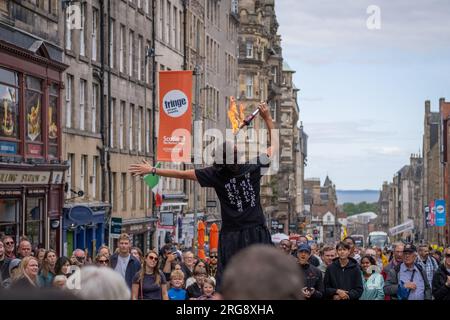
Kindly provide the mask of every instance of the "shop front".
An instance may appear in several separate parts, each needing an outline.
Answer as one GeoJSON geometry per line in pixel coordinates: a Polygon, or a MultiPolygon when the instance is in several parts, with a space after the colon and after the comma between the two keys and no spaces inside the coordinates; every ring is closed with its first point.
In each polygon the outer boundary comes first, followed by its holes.
{"type": "Polygon", "coordinates": [[[54,46],[47,47],[46,42],[25,34],[17,35],[18,30],[0,29],[0,231],[0,235],[11,235],[16,242],[23,236],[27,237],[34,247],[41,246],[54,249],[60,254],[61,247],[61,215],[64,192],[64,173],[68,166],[61,159],[61,93],[63,89],[62,72],[68,67],[61,62],[62,53],[54,46]],[[13,44],[5,39],[15,39],[13,44]]]}

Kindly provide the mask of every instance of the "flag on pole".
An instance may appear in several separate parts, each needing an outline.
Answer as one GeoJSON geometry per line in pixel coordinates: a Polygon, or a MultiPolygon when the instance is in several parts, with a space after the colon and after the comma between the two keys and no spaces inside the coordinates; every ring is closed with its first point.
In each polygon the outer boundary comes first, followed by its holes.
{"type": "MultiPolygon", "coordinates": [[[[144,176],[144,180],[147,185],[151,188],[155,196],[155,206],[159,207],[162,203],[162,182],[160,176],[151,174],[147,174],[149,175],[144,176]]],[[[158,162],[155,167],[160,169],[161,164],[162,163],[158,162]]]]}
{"type": "Polygon", "coordinates": [[[344,226],[342,226],[341,241],[345,239],[347,236],[347,228],[344,226]]]}

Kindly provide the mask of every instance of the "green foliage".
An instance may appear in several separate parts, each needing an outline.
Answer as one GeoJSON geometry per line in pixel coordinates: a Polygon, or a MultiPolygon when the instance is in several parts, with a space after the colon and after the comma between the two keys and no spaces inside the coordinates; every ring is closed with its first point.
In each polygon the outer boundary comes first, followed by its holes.
{"type": "Polygon", "coordinates": [[[378,203],[367,203],[366,201],[357,204],[351,203],[344,203],[343,208],[344,212],[349,216],[365,212],[373,212],[378,213],[379,209],[378,207],[378,203]]]}

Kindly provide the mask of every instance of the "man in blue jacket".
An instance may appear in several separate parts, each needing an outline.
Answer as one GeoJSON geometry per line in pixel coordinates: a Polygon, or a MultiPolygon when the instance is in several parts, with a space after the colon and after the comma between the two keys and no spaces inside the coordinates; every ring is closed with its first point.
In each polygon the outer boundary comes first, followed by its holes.
{"type": "Polygon", "coordinates": [[[136,273],[140,270],[141,266],[139,261],[135,257],[130,254],[130,242],[128,234],[124,233],[119,236],[119,252],[112,255],[110,259],[111,267],[122,276],[125,280],[130,290],[132,286],[132,280],[136,273]]]}
{"type": "Polygon", "coordinates": [[[338,258],[334,259],[332,264],[329,265],[326,271],[324,280],[325,294],[325,298],[336,300],[358,300],[362,294],[364,289],[363,286],[360,268],[356,260],[350,257],[350,246],[344,242],[340,242],[336,247],[338,258]]]}

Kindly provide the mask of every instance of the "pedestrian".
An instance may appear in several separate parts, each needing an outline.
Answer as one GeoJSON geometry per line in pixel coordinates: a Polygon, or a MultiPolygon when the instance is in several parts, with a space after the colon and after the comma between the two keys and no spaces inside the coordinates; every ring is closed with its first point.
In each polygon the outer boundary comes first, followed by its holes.
{"type": "Polygon", "coordinates": [[[20,240],[17,252],[18,253],[17,256],[19,259],[22,259],[26,257],[32,256],[32,248],[31,244],[26,237],[24,237],[20,240]]]}
{"type": "Polygon", "coordinates": [[[8,271],[9,277],[5,279],[4,278],[1,284],[2,288],[6,289],[10,288],[12,283],[20,277],[21,275],[20,267],[21,261],[20,259],[12,259],[9,264],[8,267],[8,271]]]}
{"type": "Polygon", "coordinates": [[[98,253],[105,256],[109,259],[111,255],[111,252],[109,247],[105,245],[103,245],[99,247],[98,253]]]}
{"type": "MultiPolygon", "coordinates": [[[[131,294],[125,280],[118,273],[111,269],[107,268],[100,268],[93,265],[89,265],[80,269],[80,273],[79,277],[80,281],[80,286],[79,290],[74,290],[78,296],[85,300],[130,300],[131,294]]],[[[67,281],[70,282],[74,280],[69,277],[67,281]]]]}
{"type": "Polygon", "coordinates": [[[120,274],[125,280],[129,288],[131,289],[134,277],[141,268],[141,264],[135,257],[130,254],[130,242],[128,234],[122,233],[119,237],[118,241],[119,245],[119,251],[113,254],[110,259],[111,268],[120,274]]]}
{"type": "Polygon", "coordinates": [[[11,260],[16,258],[15,251],[15,244],[14,240],[10,235],[9,237],[8,235],[3,237],[2,241],[5,247],[5,256],[11,260]]]}
{"type": "Polygon", "coordinates": [[[183,288],[184,284],[184,273],[180,270],[175,270],[171,272],[170,281],[171,287],[168,291],[168,294],[169,300],[187,300],[187,293],[185,289],[183,288]]]}
{"type": "Polygon", "coordinates": [[[52,287],[53,282],[53,278],[54,278],[56,274],[55,271],[55,267],[57,259],[56,253],[55,250],[50,249],[46,251],[45,251],[41,269],[38,276],[38,280],[40,287],[52,287]]]}
{"type": "Polygon", "coordinates": [[[150,251],[144,256],[144,261],[139,271],[135,275],[132,282],[132,300],[168,300],[167,292],[168,292],[166,279],[162,271],[158,267],[158,253],[154,251],[150,251]]]}
{"type": "Polygon", "coordinates": [[[71,266],[69,258],[65,257],[66,256],[62,256],[58,258],[55,264],[55,275],[57,276],[59,275],[63,275],[67,277],[71,275],[70,270],[71,266]]]}
{"type": "Polygon", "coordinates": [[[315,300],[324,298],[323,297],[324,288],[323,283],[322,274],[320,270],[309,263],[309,259],[311,254],[311,249],[309,245],[304,243],[301,243],[298,248],[297,252],[298,258],[298,262],[303,275],[304,282],[304,286],[301,290],[306,300],[313,299],[315,300]]]}
{"type": "Polygon", "coordinates": [[[311,249],[311,256],[314,256],[319,261],[319,265],[318,265],[315,267],[319,267],[322,262],[321,257],[320,259],[319,247],[317,243],[314,242],[310,245],[311,249]]]}
{"type": "Polygon", "coordinates": [[[86,254],[84,250],[78,248],[73,251],[73,252],[70,260],[71,264],[80,268],[84,266],[86,263],[86,254]]]}
{"type": "Polygon", "coordinates": [[[56,275],[53,280],[52,286],[55,288],[64,289],[66,288],[67,278],[65,275],[56,275]]]}
{"type": "Polygon", "coordinates": [[[37,259],[39,264],[39,269],[41,269],[43,265],[45,255],[46,251],[46,249],[44,248],[37,248],[34,255],[37,259]]]}
{"type": "Polygon", "coordinates": [[[384,288],[385,295],[391,295],[391,299],[408,300],[432,300],[432,291],[425,271],[419,264],[415,263],[417,251],[415,245],[407,244],[403,250],[403,262],[391,269],[387,277],[384,288]]]}
{"type": "Polygon", "coordinates": [[[443,300],[450,301],[450,247],[448,247],[444,250],[443,259],[443,263],[439,267],[435,274],[434,273],[432,289],[433,295],[436,300],[443,300]]]}
{"type": "Polygon", "coordinates": [[[132,247],[130,251],[131,255],[132,255],[142,264],[144,261],[143,254],[140,248],[136,247],[132,247]]]}
{"type": "Polygon", "coordinates": [[[257,244],[244,249],[234,256],[231,262],[227,267],[224,273],[222,291],[216,297],[228,300],[301,300],[303,297],[299,289],[304,287],[302,275],[296,262],[278,249],[274,248],[273,246],[257,244]]]}
{"type": "MultiPolygon", "coordinates": [[[[385,281],[387,280],[387,277],[390,271],[391,270],[402,263],[403,261],[403,255],[404,245],[402,242],[398,242],[393,244],[392,258],[388,264],[383,268],[382,275],[385,281]]],[[[385,293],[385,300],[390,300],[391,296],[385,293]]]]}
{"type": "Polygon", "coordinates": [[[417,262],[426,272],[428,281],[432,286],[433,277],[439,266],[438,262],[429,254],[430,252],[429,246],[426,244],[421,244],[420,246],[419,244],[417,262]]]}
{"type": "Polygon", "coordinates": [[[334,259],[333,263],[327,268],[324,281],[325,293],[325,297],[334,300],[358,300],[363,292],[363,287],[360,268],[356,260],[350,256],[351,248],[348,242],[340,242],[336,247],[338,258],[334,259]]]}
{"type": "MultiPolygon", "coordinates": [[[[346,243],[350,246],[350,253],[349,257],[355,259],[358,264],[360,263],[361,256],[356,252],[356,243],[354,239],[350,236],[348,236],[342,241],[346,243]]],[[[365,253],[366,255],[368,254],[366,253],[365,253]]]]}
{"type": "Polygon", "coordinates": [[[188,278],[193,276],[193,274],[195,263],[194,255],[192,251],[185,251],[183,254],[182,270],[185,276],[185,279],[189,279],[188,278]]]}
{"type": "Polygon", "coordinates": [[[379,266],[381,270],[389,263],[388,259],[383,253],[381,248],[376,246],[374,246],[373,249],[375,250],[376,254],[376,261],[378,266],[379,266]]]}
{"type": "Polygon", "coordinates": [[[321,250],[321,256],[322,262],[318,268],[322,273],[322,279],[324,279],[326,270],[327,268],[333,261],[336,257],[336,248],[330,245],[325,245],[321,250]]]}
{"type": "Polygon", "coordinates": [[[436,249],[437,250],[433,250],[431,254],[435,259],[438,263],[439,264],[441,264],[442,258],[443,260],[442,256],[442,252],[436,249]]]}
{"type": "Polygon", "coordinates": [[[98,253],[95,259],[95,265],[99,267],[110,267],[110,261],[107,255],[98,253]]]}
{"type": "Polygon", "coordinates": [[[218,262],[218,253],[217,249],[211,249],[209,257],[209,267],[210,275],[215,278],[216,278],[218,262]]]}
{"type": "MultiPolygon", "coordinates": [[[[161,169],[150,166],[144,159],[144,164],[135,164],[130,167],[130,171],[135,174],[157,174],[161,176],[198,181],[201,186],[214,188],[221,204],[221,215],[222,225],[219,237],[219,257],[217,275],[218,287],[220,287],[220,278],[224,269],[234,254],[251,244],[260,243],[272,244],[270,233],[266,226],[265,217],[260,201],[260,186],[262,175],[262,168],[269,166],[270,158],[277,153],[276,139],[272,139],[272,146],[267,149],[266,155],[257,157],[253,163],[239,164],[242,156],[233,143],[226,143],[216,149],[214,165],[206,168],[186,171],[161,169]]],[[[273,135],[274,126],[270,111],[265,102],[258,107],[267,127],[270,131],[270,136],[273,135]]]]}
{"type": "Polygon", "coordinates": [[[9,278],[9,264],[11,260],[5,254],[5,249],[3,241],[0,240],[0,283],[8,278],[9,278]]]}
{"type": "Polygon", "coordinates": [[[202,287],[204,280],[208,278],[207,273],[205,268],[201,266],[197,266],[194,270],[194,275],[195,281],[192,282],[192,284],[188,285],[186,280],[186,282],[187,294],[189,299],[195,299],[201,296],[202,294],[202,287]]]}
{"type": "Polygon", "coordinates": [[[176,248],[170,244],[166,244],[161,248],[160,252],[160,256],[159,261],[160,259],[159,267],[162,272],[163,270],[163,272],[167,279],[169,280],[172,269],[172,263],[174,263],[177,259],[177,255],[176,248]]]}
{"type": "Polygon", "coordinates": [[[383,292],[384,284],[384,280],[376,261],[372,256],[366,255],[361,258],[361,266],[363,286],[364,290],[359,300],[384,300],[384,290],[383,292]]]}
{"type": "Polygon", "coordinates": [[[20,276],[11,283],[11,289],[35,289],[39,287],[38,280],[37,278],[39,269],[38,265],[38,261],[35,257],[31,256],[27,256],[22,259],[20,266],[20,276]]]}
{"type": "MultiPolygon", "coordinates": [[[[210,275],[209,265],[203,261],[202,260],[198,260],[194,267],[194,270],[198,267],[205,269],[207,277],[208,278],[215,282],[216,281],[215,278],[210,275]]],[[[188,287],[196,281],[196,280],[195,276],[191,277],[186,280],[186,287],[188,287]]]]}
{"type": "Polygon", "coordinates": [[[198,296],[197,300],[212,300],[214,299],[215,289],[215,283],[212,279],[206,278],[203,282],[202,289],[202,293],[203,293],[199,298],[198,296]]]}

